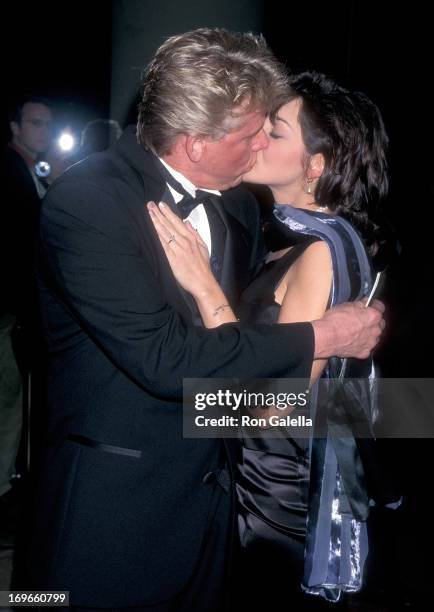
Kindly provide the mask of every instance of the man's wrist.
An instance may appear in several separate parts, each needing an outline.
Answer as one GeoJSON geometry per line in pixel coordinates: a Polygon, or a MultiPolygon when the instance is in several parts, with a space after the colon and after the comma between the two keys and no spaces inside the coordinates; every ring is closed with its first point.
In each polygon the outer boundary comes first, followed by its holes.
{"type": "Polygon", "coordinates": [[[328,323],[321,319],[322,320],[318,320],[312,321],[312,325],[314,333],[315,342],[314,355],[314,359],[320,359],[327,358],[331,357],[333,353],[333,349],[331,341],[330,327],[328,323]]]}

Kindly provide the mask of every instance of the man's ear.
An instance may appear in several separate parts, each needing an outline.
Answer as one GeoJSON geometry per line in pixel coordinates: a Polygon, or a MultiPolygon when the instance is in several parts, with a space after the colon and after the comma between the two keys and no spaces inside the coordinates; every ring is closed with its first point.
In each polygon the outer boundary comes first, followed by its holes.
{"type": "Polygon", "coordinates": [[[199,162],[202,158],[204,151],[205,147],[205,143],[203,139],[199,137],[195,136],[191,136],[187,135],[186,137],[185,144],[186,152],[190,160],[194,163],[199,162]]]}
{"type": "Polygon", "coordinates": [[[311,179],[318,179],[322,174],[324,170],[325,164],[325,159],[322,153],[318,153],[311,156],[309,163],[308,176],[311,179]]]}

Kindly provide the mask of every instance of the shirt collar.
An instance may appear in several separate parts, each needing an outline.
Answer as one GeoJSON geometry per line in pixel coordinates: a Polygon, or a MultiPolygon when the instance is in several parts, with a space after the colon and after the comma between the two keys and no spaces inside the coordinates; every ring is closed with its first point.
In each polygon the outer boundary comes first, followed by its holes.
{"type": "MultiPolygon", "coordinates": [[[[161,162],[174,178],[185,190],[188,194],[195,198],[197,188],[191,181],[178,171],[172,168],[169,164],[159,157],[159,161],[161,162]]],[[[220,191],[201,188],[201,191],[205,191],[219,196],[221,195],[220,191]]]]}

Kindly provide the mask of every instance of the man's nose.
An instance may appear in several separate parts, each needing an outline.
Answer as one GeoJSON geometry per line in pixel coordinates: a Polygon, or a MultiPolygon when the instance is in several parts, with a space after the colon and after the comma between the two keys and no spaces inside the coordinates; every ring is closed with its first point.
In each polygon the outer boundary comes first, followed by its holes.
{"type": "Polygon", "coordinates": [[[264,129],[262,129],[258,134],[255,139],[252,145],[252,150],[256,152],[257,151],[267,148],[269,144],[269,138],[266,133],[264,129]]]}

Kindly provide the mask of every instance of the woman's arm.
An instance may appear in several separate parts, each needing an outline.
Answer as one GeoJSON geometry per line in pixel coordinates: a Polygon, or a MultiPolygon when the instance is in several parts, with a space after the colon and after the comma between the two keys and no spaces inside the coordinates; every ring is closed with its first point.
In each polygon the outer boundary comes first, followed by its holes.
{"type": "MultiPolygon", "coordinates": [[[[326,310],[331,288],[332,278],[332,267],[329,248],[325,242],[319,241],[311,244],[288,270],[275,292],[275,298],[281,305],[278,319],[278,323],[292,323],[306,321],[311,321],[321,318],[326,310]]],[[[318,359],[313,361],[310,382],[311,386],[320,376],[327,363],[327,359],[318,359]]],[[[273,416],[285,417],[293,412],[294,408],[289,406],[284,409],[279,409],[274,406],[269,406],[264,416],[268,419],[273,416]]],[[[270,423],[264,427],[259,429],[269,429],[270,423]]]]}
{"type": "MultiPolygon", "coordinates": [[[[279,323],[288,323],[312,321],[322,318],[326,310],[330,294],[332,282],[332,266],[329,248],[324,241],[317,241],[310,245],[290,268],[276,291],[276,296],[279,301],[279,293],[281,297],[281,307],[278,320],[279,323]]],[[[327,359],[318,359],[313,362],[311,377],[311,385],[319,378],[327,362],[327,359]]]]}

